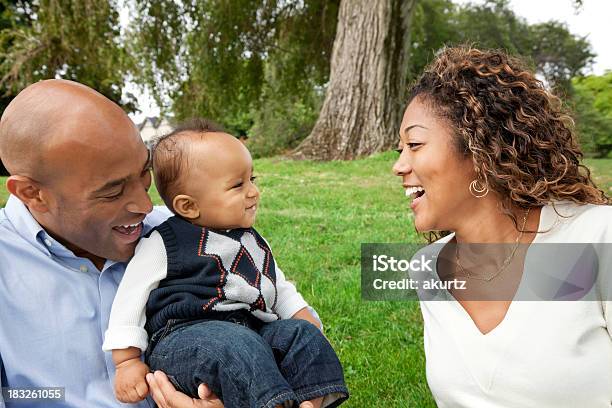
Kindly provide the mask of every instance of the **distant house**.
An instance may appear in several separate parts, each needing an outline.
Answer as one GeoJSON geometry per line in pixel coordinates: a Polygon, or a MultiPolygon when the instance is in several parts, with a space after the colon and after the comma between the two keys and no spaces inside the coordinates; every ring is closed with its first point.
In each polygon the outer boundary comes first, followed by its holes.
{"type": "Polygon", "coordinates": [[[147,146],[149,146],[153,143],[154,139],[163,135],[170,133],[173,129],[168,120],[164,118],[162,119],[155,117],[147,117],[144,121],[137,126],[140,132],[141,137],[147,146]]]}

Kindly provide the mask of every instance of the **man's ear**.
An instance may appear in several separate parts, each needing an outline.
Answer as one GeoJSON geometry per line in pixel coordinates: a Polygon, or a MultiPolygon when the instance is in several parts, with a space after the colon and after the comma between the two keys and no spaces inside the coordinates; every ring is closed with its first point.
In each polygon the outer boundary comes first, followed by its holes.
{"type": "Polygon", "coordinates": [[[190,220],[194,220],[200,217],[200,212],[199,207],[196,200],[192,197],[188,195],[181,194],[174,197],[173,202],[173,207],[175,212],[182,217],[190,220]]]}
{"type": "Polygon", "coordinates": [[[45,199],[37,182],[26,176],[14,175],[13,176],[9,176],[6,182],[6,188],[10,193],[18,198],[31,210],[38,212],[47,212],[49,208],[45,199]]]}

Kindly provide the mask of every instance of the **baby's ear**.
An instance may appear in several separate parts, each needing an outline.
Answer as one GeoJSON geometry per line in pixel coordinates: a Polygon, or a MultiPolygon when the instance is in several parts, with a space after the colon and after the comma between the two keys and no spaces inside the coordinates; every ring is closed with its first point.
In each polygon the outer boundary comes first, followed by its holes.
{"type": "Polygon", "coordinates": [[[196,200],[192,197],[188,195],[177,195],[173,200],[173,207],[175,212],[182,217],[189,220],[193,220],[199,218],[200,214],[199,207],[196,200]]]}

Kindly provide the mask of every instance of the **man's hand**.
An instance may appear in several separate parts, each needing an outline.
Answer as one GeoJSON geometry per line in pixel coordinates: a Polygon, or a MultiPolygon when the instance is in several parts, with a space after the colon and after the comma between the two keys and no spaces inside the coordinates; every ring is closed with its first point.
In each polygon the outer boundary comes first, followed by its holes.
{"type": "Polygon", "coordinates": [[[152,397],[159,408],[223,408],[224,406],[220,399],[213,393],[209,389],[205,384],[201,384],[198,389],[199,399],[192,398],[176,390],[165,374],[161,371],[147,374],[146,380],[150,388],[152,397]]]}
{"type": "Polygon", "coordinates": [[[124,361],[116,366],[115,389],[115,393],[118,400],[125,403],[134,403],[142,400],[148,395],[148,387],[145,378],[149,371],[149,367],[138,358],[124,361]]]}

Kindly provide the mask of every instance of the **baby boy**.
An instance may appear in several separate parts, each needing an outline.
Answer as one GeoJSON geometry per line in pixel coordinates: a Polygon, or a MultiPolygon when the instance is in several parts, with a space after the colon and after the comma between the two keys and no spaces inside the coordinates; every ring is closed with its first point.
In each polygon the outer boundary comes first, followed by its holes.
{"type": "Polygon", "coordinates": [[[206,120],[193,120],[158,140],[153,152],[153,166],[156,186],[161,197],[174,215],[141,240],[120,284],[113,306],[103,348],[112,352],[116,370],[115,388],[118,399],[123,402],[134,402],[144,399],[148,392],[145,376],[151,369],[165,372],[178,390],[196,398],[199,384],[206,383],[228,408],[263,407],[336,407],[348,398],[341,365],[331,346],[318,328],[319,323],[310,312],[305,301],[277,266],[267,242],[253,228],[260,194],[254,183],[252,159],[246,147],[238,140],[206,120]]]}

